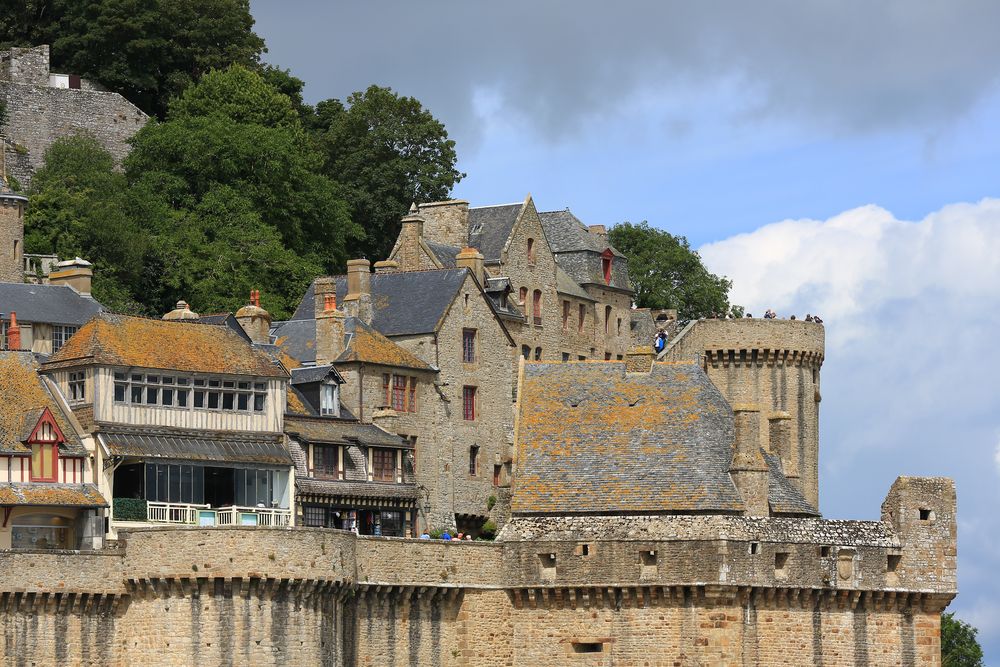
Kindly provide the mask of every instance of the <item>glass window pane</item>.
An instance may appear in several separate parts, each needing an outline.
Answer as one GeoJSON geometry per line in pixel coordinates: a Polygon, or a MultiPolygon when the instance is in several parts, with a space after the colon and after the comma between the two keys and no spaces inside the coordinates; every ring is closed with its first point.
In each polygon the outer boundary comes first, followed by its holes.
{"type": "Polygon", "coordinates": [[[260,412],[264,411],[265,399],[265,394],[254,394],[254,411],[260,412]]]}
{"type": "Polygon", "coordinates": [[[126,385],[124,384],[116,383],[114,386],[114,402],[124,402],[126,395],[126,385]]]}
{"type": "Polygon", "coordinates": [[[180,465],[169,465],[169,498],[168,502],[180,502],[180,465]]]}
{"type": "Polygon", "coordinates": [[[193,475],[192,466],[188,465],[183,465],[181,468],[181,502],[186,503],[192,503],[193,483],[193,475]]]}
{"type": "Polygon", "coordinates": [[[204,467],[200,466],[193,466],[193,503],[198,504],[204,504],[204,467]]]}
{"type": "Polygon", "coordinates": [[[146,500],[156,500],[157,496],[156,493],[157,485],[156,466],[153,464],[145,464],[145,482],[146,486],[144,496],[146,500]]]}
{"type": "Polygon", "coordinates": [[[156,464],[157,491],[156,496],[156,500],[160,502],[168,502],[168,466],[164,464],[156,464]]]}
{"type": "Polygon", "coordinates": [[[222,406],[224,410],[234,410],[234,403],[235,395],[229,392],[223,393],[223,406],[222,406]]]}
{"type": "Polygon", "coordinates": [[[238,505],[245,506],[246,492],[246,480],[245,482],[246,472],[243,468],[235,470],[234,478],[235,504],[238,505]]]}
{"type": "Polygon", "coordinates": [[[237,396],[238,400],[237,405],[237,410],[245,411],[249,409],[249,394],[242,393],[237,396]]]}
{"type": "Polygon", "coordinates": [[[173,398],[174,390],[169,388],[164,388],[161,390],[162,394],[162,405],[169,406],[173,406],[173,398]]]}
{"type": "Polygon", "coordinates": [[[177,385],[181,386],[185,386],[189,385],[189,381],[188,378],[178,377],[176,383],[177,381],[177,385]]]}
{"type": "Polygon", "coordinates": [[[174,384],[174,377],[165,376],[163,377],[162,378],[162,384],[174,384]]]}
{"type": "Polygon", "coordinates": [[[257,489],[256,504],[262,504],[266,507],[270,507],[270,498],[269,471],[259,470],[257,473],[257,489]]]}
{"type": "Polygon", "coordinates": [[[218,409],[220,401],[220,394],[217,392],[209,392],[208,399],[208,405],[209,409],[218,409]]]}
{"type": "Polygon", "coordinates": [[[199,408],[203,408],[205,405],[205,391],[194,391],[194,407],[199,408]]]}
{"type": "Polygon", "coordinates": [[[146,392],[145,403],[148,405],[155,405],[158,401],[159,391],[159,387],[146,387],[146,392]]]}
{"type": "Polygon", "coordinates": [[[131,403],[138,404],[142,402],[142,386],[132,386],[131,391],[131,403]]]}
{"type": "Polygon", "coordinates": [[[176,395],[176,404],[181,407],[186,407],[187,405],[188,390],[184,389],[178,389],[176,395]]]}

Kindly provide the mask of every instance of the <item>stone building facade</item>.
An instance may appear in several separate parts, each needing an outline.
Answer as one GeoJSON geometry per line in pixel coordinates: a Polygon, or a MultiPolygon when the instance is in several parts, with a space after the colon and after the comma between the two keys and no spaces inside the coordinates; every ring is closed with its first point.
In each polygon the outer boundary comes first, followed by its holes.
{"type": "Polygon", "coordinates": [[[128,140],[149,120],[147,115],[119,94],[106,91],[96,84],[76,76],[50,72],[48,44],[29,48],[13,48],[0,53],[0,98],[6,106],[8,117],[2,131],[15,145],[6,147],[8,169],[24,189],[29,185],[32,172],[41,166],[46,149],[58,138],[83,133],[93,136],[120,162],[129,152],[128,140]]]}

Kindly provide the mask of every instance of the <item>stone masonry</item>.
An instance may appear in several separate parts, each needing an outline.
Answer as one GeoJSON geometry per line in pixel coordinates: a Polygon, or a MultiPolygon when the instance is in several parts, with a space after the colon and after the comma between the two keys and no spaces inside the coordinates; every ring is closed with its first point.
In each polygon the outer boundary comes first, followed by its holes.
{"type": "Polygon", "coordinates": [[[0,54],[0,98],[6,105],[8,118],[2,132],[16,145],[8,149],[8,169],[24,189],[29,186],[32,172],[42,165],[46,149],[58,138],[83,133],[95,137],[120,164],[129,151],[128,140],[149,120],[147,115],[119,94],[106,91],[86,80],[79,80],[79,88],[55,87],[50,78],[48,45],[43,45],[31,48],[13,48],[0,54]]]}

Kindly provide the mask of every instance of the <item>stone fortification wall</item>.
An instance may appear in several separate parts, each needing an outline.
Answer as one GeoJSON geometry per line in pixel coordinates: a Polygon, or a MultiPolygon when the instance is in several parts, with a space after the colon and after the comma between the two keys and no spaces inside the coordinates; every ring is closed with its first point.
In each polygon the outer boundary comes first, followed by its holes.
{"type": "Polygon", "coordinates": [[[820,369],[824,360],[825,332],[823,325],[805,321],[750,319],[734,320],[701,320],[691,323],[669,345],[663,359],[670,361],[688,361],[697,358],[712,381],[732,405],[756,406],[760,411],[761,446],[780,456],[784,473],[815,508],[819,509],[819,435],[820,369]],[[786,422],[779,427],[790,433],[790,442],[783,446],[770,442],[770,435],[779,422],[786,422]]]}

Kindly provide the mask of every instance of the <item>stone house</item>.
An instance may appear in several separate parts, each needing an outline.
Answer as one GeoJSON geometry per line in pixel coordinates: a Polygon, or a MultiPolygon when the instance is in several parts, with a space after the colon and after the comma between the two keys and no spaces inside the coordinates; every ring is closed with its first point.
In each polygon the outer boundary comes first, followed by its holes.
{"type": "Polygon", "coordinates": [[[629,350],[632,289],[624,256],[608,244],[603,226],[586,227],[567,210],[539,214],[530,195],[522,203],[469,208],[468,202],[457,200],[416,205],[402,221],[402,229],[389,258],[402,270],[453,267],[464,247],[477,250],[483,257],[484,282],[503,316],[521,357],[534,360],[573,361],[589,359],[622,360],[629,350]]]}
{"type": "Polygon", "coordinates": [[[103,543],[103,513],[108,503],[94,482],[93,462],[78,433],[74,417],[59,391],[48,379],[38,374],[38,364],[30,351],[5,351],[0,353],[0,447],[0,507],[4,516],[0,532],[0,549],[99,549],[103,543]]]}
{"type": "Polygon", "coordinates": [[[0,53],[0,98],[6,105],[8,116],[3,132],[15,146],[3,146],[8,173],[17,178],[23,189],[29,186],[32,173],[42,165],[46,150],[57,138],[85,133],[96,138],[119,163],[129,152],[128,140],[149,121],[147,115],[119,94],[107,91],[97,84],[75,75],[50,72],[49,45],[26,48],[12,48],[0,53]]]}
{"type": "Polygon", "coordinates": [[[361,422],[375,424],[412,442],[414,478],[420,492],[419,513],[425,518],[419,529],[449,527],[477,534],[488,515],[488,501],[509,470],[512,429],[510,376],[508,372],[512,356],[512,340],[475,273],[478,269],[473,256],[470,267],[403,272],[381,262],[373,275],[366,260],[351,261],[348,275],[315,280],[290,321],[275,323],[272,332],[277,346],[304,365],[331,363],[346,379],[341,400],[361,422]],[[335,345],[341,337],[327,334],[343,327],[343,347],[335,345]]]}
{"type": "Polygon", "coordinates": [[[170,523],[184,525],[288,525],[294,523],[294,464],[282,440],[289,374],[284,366],[228,328],[183,321],[166,321],[99,313],[41,366],[45,377],[58,387],[85,433],[84,444],[94,457],[100,491],[114,504],[107,531],[112,537],[124,526],[170,523]]]}

